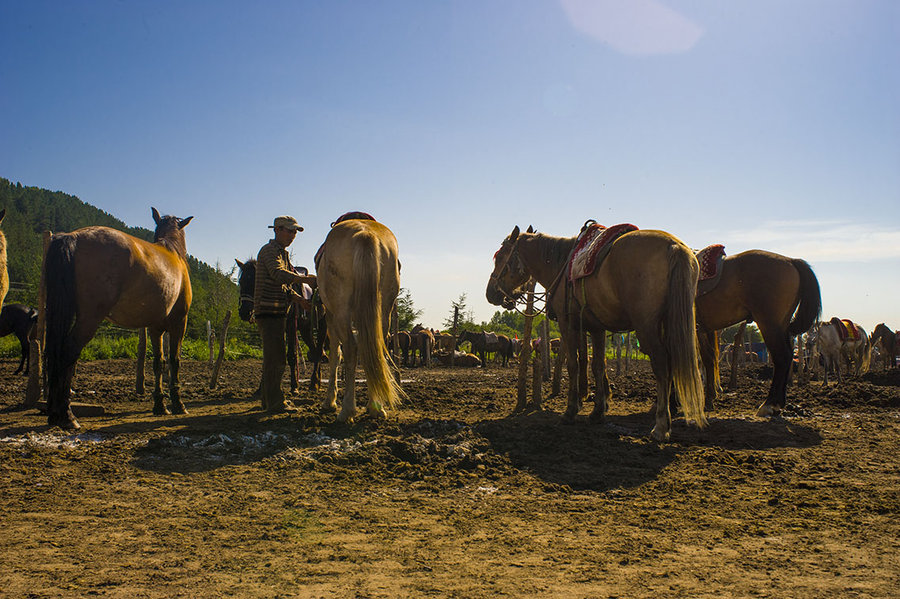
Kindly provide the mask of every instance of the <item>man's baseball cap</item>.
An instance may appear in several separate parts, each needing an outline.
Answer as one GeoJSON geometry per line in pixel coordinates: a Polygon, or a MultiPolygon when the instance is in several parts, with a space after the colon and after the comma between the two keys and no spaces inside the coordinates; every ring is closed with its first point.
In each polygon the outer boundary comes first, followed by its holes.
{"type": "Polygon", "coordinates": [[[304,230],[302,226],[300,226],[295,218],[291,216],[285,215],[274,218],[274,224],[268,227],[271,228],[281,227],[289,230],[293,230],[299,232],[304,230]]]}

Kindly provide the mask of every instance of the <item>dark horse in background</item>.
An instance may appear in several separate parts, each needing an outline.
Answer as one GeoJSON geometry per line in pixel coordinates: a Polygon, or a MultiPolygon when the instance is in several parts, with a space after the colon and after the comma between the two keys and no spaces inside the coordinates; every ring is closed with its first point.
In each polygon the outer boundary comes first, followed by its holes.
{"type": "Polygon", "coordinates": [[[46,370],[49,425],[69,429],[80,428],[70,408],[70,391],[76,363],[81,351],[105,318],[125,328],[147,328],[152,345],[155,384],[153,414],[188,413],[180,398],[178,378],[181,348],[192,296],[186,253],[184,228],[193,217],[160,216],[156,209],[151,208],[156,227],[153,243],[107,227],[93,226],[51,236],[44,264],[44,279],[46,283],[46,370]],[[169,393],[171,412],[164,405],[161,386],[162,372],[162,335],[169,332],[169,393]]]}
{"type": "Polygon", "coordinates": [[[20,343],[21,349],[20,363],[14,374],[22,372],[27,375],[29,370],[30,344],[31,335],[37,320],[38,314],[36,310],[21,304],[5,304],[0,311],[0,338],[14,333],[20,343]]]}
{"type": "Polygon", "coordinates": [[[778,413],[785,406],[787,386],[793,357],[792,337],[808,331],[819,318],[821,311],[820,289],[816,276],[806,261],[761,250],[750,250],[724,258],[722,264],[722,272],[718,283],[710,291],[696,298],[696,316],[701,357],[706,374],[705,392],[706,408],[711,408],[719,388],[718,345],[715,335],[716,331],[744,321],[754,321],[758,326],[774,365],[773,378],[767,398],[757,411],[757,416],[770,416],[778,413]]]}
{"type": "Polygon", "coordinates": [[[461,342],[467,341],[471,343],[472,353],[478,354],[482,362],[482,367],[487,367],[486,353],[499,353],[502,358],[502,366],[506,367],[513,356],[513,345],[509,338],[505,335],[492,333],[467,331],[463,331],[458,334],[456,344],[457,350],[461,342]]]}
{"type": "Polygon", "coordinates": [[[898,336],[900,336],[900,332],[896,332],[888,327],[885,323],[880,323],[874,329],[870,339],[872,346],[880,344],[882,357],[885,370],[895,367],[895,358],[898,348],[898,336]]]}
{"type": "MultiPolygon", "coordinates": [[[[323,361],[328,362],[325,353],[327,349],[327,328],[324,309],[316,294],[312,296],[309,310],[299,308],[296,303],[291,302],[285,322],[285,335],[287,347],[287,360],[289,365],[291,393],[296,393],[299,387],[298,347],[297,336],[298,332],[309,349],[306,357],[313,365],[309,388],[314,391],[318,390],[320,383],[320,366],[323,361]]],[[[257,264],[255,258],[244,262],[236,260],[239,269],[238,283],[240,292],[239,307],[239,318],[248,323],[251,319],[254,301],[256,270],[257,264]]],[[[294,285],[294,291],[302,296],[304,292],[300,285],[294,285]]],[[[307,274],[306,268],[294,268],[301,274],[307,274]]]]}

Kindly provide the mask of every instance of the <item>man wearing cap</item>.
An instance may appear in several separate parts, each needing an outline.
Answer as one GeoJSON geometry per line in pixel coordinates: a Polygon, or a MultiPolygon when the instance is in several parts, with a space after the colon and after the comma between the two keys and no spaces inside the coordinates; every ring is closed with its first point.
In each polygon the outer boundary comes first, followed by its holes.
{"type": "Polygon", "coordinates": [[[292,216],[278,216],[270,227],[276,236],[261,248],[257,256],[254,302],[254,316],[262,339],[263,358],[261,390],[262,408],[271,413],[279,413],[295,408],[291,403],[285,401],[281,386],[286,364],[285,318],[293,295],[290,290],[291,284],[304,282],[315,287],[316,276],[302,276],[295,273],[289,259],[287,248],[293,241],[299,231],[304,230],[292,216]]]}

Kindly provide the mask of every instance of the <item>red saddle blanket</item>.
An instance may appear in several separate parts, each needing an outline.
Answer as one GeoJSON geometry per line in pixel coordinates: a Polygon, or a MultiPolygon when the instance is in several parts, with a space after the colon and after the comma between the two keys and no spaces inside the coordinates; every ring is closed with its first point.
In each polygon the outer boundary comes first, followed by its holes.
{"type": "Polygon", "coordinates": [[[613,242],[620,236],[632,231],[638,230],[637,226],[628,223],[605,227],[596,223],[592,223],[584,227],[578,238],[568,265],[568,277],[570,282],[591,275],[609,251],[613,242]]]}
{"type": "Polygon", "coordinates": [[[830,322],[835,327],[842,342],[846,340],[858,340],[860,337],[860,332],[854,323],[848,319],[840,319],[836,317],[833,317],[830,322]]]}
{"type": "Polygon", "coordinates": [[[722,262],[725,256],[724,246],[720,244],[714,244],[694,253],[699,263],[700,269],[699,281],[704,281],[716,277],[720,274],[722,262]]]}

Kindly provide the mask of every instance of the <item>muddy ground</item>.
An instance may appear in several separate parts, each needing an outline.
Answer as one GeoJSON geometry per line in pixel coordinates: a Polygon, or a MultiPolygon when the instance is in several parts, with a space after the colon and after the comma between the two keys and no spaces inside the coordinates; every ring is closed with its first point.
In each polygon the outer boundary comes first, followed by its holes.
{"type": "Polygon", "coordinates": [[[206,363],[184,363],[182,381],[189,416],[153,417],[149,398],[136,398],[131,361],[82,363],[75,384],[78,400],[103,405],[107,415],[82,418],[78,435],[50,429],[38,411],[14,409],[24,396],[24,379],[11,375],[15,361],[0,365],[0,595],[12,597],[714,597],[896,597],[900,591],[900,443],[900,374],[872,373],[839,387],[792,386],[785,416],[767,421],[753,416],[768,387],[767,367],[751,367],[736,392],[726,395],[703,432],[676,420],[671,444],[650,442],[652,380],[644,362],[631,374],[612,377],[616,391],[606,425],[589,425],[585,414],[574,426],[561,424],[562,399],[547,400],[545,412],[513,416],[516,369],[410,369],[403,372],[408,401],[385,422],[362,418],[349,426],[317,413],[319,397],[305,390],[296,398],[299,414],[265,416],[249,397],[258,380],[259,361],[227,363],[217,390],[206,389],[206,363]]]}

